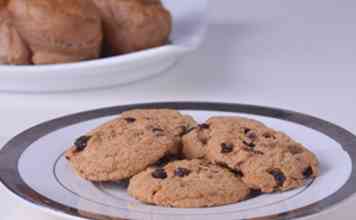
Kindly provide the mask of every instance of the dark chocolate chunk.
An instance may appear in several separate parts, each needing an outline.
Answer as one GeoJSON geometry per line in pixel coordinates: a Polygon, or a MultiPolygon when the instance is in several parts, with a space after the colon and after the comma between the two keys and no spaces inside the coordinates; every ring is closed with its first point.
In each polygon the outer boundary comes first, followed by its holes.
{"type": "Polygon", "coordinates": [[[130,117],[128,117],[124,119],[127,123],[134,123],[136,120],[137,119],[130,117]]]}
{"type": "Polygon", "coordinates": [[[181,160],[182,158],[181,156],[169,154],[170,155],[166,155],[156,162],[154,165],[155,166],[161,167],[164,166],[170,162],[178,160],[181,160]]]}
{"type": "Polygon", "coordinates": [[[241,170],[238,170],[230,169],[232,173],[233,172],[236,176],[240,177],[243,177],[244,175],[241,170]]]}
{"type": "Polygon", "coordinates": [[[269,172],[274,178],[276,182],[278,187],[283,186],[284,181],[285,183],[286,178],[282,171],[278,169],[274,169],[270,171],[269,172]]]}
{"type": "Polygon", "coordinates": [[[309,166],[309,167],[304,170],[303,173],[304,178],[306,178],[306,179],[312,176],[313,175],[313,171],[312,167],[309,166]]]}
{"type": "Polygon", "coordinates": [[[249,192],[248,199],[250,199],[255,198],[261,195],[262,193],[263,192],[259,189],[250,189],[250,194],[249,192]]]}
{"type": "Polygon", "coordinates": [[[255,141],[257,138],[257,134],[255,132],[251,131],[247,133],[246,136],[246,137],[252,141],[255,141]]]}
{"type": "Polygon", "coordinates": [[[232,169],[224,162],[216,162],[216,164],[227,169],[231,170],[232,172],[232,169]]]}
{"type": "Polygon", "coordinates": [[[87,143],[91,137],[92,136],[83,136],[79,137],[79,138],[75,140],[74,145],[76,149],[76,151],[82,151],[87,147],[87,143]]]}
{"type": "Polygon", "coordinates": [[[178,167],[175,171],[175,176],[182,177],[187,176],[189,175],[191,171],[190,170],[186,168],[182,168],[178,167]]]}
{"type": "Polygon", "coordinates": [[[163,179],[167,178],[167,174],[163,168],[158,168],[154,170],[151,175],[152,175],[153,178],[159,179],[163,179]]]}
{"type": "Polygon", "coordinates": [[[252,130],[248,128],[243,128],[244,133],[246,134],[250,131],[252,130]]]}
{"type": "Polygon", "coordinates": [[[223,143],[221,145],[221,153],[231,153],[233,150],[234,146],[233,144],[223,143]]]}

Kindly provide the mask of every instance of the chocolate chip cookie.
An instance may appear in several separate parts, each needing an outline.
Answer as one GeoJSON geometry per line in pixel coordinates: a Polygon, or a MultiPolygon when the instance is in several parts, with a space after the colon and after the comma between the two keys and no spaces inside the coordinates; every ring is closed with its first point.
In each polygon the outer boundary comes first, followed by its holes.
{"type": "Polygon", "coordinates": [[[302,146],[296,143],[290,142],[290,143],[280,147],[273,147],[269,150],[264,151],[264,154],[257,154],[253,156],[240,165],[240,170],[243,175],[243,181],[251,188],[260,190],[264,192],[285,191],[303,186],[309,178],[318,176],[320,172],[317,158],[309,151],[302,146]]]}
{"type": "Polygon", "coordinates": [[[204,157],[214,163],[219,164],[242,174],[243,180],[249,187],[265,192],[284,191],[298,187],[303,185],[307,179],[320,175],[318,161],[314,154],[298,143],[294,141],[284,133],[276,131],[255,120],[239,117],[212,117],[206,123],[198,127],[183,137],[183,152],[187,158],[200,158],[204,157]]]}
{"type": "Polygon", "coordinates": [[[140,172],[163,157],[170,152],[177,151],[178,145],[178,137],[186,128],[191,122],[191,118],[186,117],[173,110],[138,110],[134,111],[124,112],[120,117],[108,122],[85,135],[80,137],[75,141],[73,146],[66,152],[66,157],[76,172],[82,177],[88,180],[95,181],[114,181],[128,178],[140,172]]]}
{"type": "Polygon", "coordinates": [[[195,121],[192,117],[188,115],[184,115],[179,112],[175,110],[169,109],[135,109],[122,113],[122,117],[136,118],[139,119],[158,121],[162,125],[163,129],[171,134],[175,137],[176,147],[171,150],[171,153],[174,154],[180,153],[181,147],[182,136],[188,132],[191,128],[195,127],[197,123],[195,121]]]}
{"type": "Polygon", "coordinates": [[[128,191],[130,195],[143,202],[169,207],[186,208],[208,207],[228,204],[240,201],[248,197],[250,191],[246,185],[241,181],[240,177],[227,169],[210,163],[203,160],[195,159],[193,160],[184,160],[172,162],[163,167],[151,167],[133,177],[130,181],[128,191]]]}

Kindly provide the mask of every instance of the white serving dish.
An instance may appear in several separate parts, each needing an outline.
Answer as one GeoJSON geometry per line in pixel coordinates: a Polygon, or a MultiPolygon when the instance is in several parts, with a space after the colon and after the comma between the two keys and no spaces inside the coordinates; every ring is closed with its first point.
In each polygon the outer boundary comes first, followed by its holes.
{"type": "Polygon", "coordinates": [[[0,65],[0,91],[5,92],[49,92],[79,90],[87,89],[108,87],[121,84],[124,84],[150,77],[163,72],[176,63],[180,58],[196,49],[203,40],[207,27],[206,14],[207,0],[194,0],[196,1],[184,0],[177,1],[169,0],[163,0],[164,3],[171,12],[174,20],[173,32],[170,38],[170,44],[163,46],[134,53],[89,61],[67,64],[48,65],[36,66],[18,66],[0,65]]]}

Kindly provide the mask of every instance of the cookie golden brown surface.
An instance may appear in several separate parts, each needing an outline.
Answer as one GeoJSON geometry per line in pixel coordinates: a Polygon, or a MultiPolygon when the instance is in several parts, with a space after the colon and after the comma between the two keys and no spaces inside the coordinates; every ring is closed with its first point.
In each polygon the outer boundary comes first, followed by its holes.
{"type": "Polygon", "coordinates": [[[195,159],[196,160],[182,160],[169,163],[163,167],[151,167],[132,178],[129,185],[128,191],[130,195],[141,201],[148,203],[164,206],[182,208],[193,208],[217,206],[237,202],[247,198],[250,192],[247,186],[243,183],[239,177],[227,169],[207,162],[207,161],[195,159]]]}
{"type": "Polygon", "coordinates": [[[66,156],[75,171],[82,177],[88,180],[95,181],[114,181],[128,178],[146,169],[148,166],[157,162],[168,153],[177,151],[180,143],[178,139],[179,136],[192,121],[175,110],[164,109],[152,110],[136,110],[124,112],[117,118],[102,125],[79,138],[75,141],[74,146],[68,150],[66,156]]]}
{"type": "Polygon", "coordinates": [[[241,172],[243,176],[242,180],[251,188],[265,192],[284,191],[303,186],[308,179],[319,175],[319,164],[315,155],[302,145],[293,140],[284,133],[276,131],[257,121],[252,119],[230,116],[232,117],[211,117],[206,123],[199,126],[183,137],[183,152],[187,158],[205,158],[212,162],[229,168],[237,172],[241,172]]]}

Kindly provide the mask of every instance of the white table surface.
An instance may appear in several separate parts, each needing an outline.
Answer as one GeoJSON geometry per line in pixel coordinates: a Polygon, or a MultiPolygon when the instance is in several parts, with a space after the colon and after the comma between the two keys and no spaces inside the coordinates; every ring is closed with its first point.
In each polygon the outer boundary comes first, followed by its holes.
{"type": "MultiPolygon", "coordinates": [[[[210,27],[206,40],[200,50],[186,58],[166,74],[152,79],[122,87],[86,92],[59,94],[0,94],[0,134],[4,141],[24,129],[43,121],[70,113],[96,108],[129,103],[159,101],[217,101],[246,103],[286,108],[314,115],[338,124],[356,133],[355,113],[356,107],[356,27],[356,1],[352,0],[297,0],[273,0],[265,1],[251,0],[247,1],[237,0],[210,0],[209,17],[210,27]]],[[[24,206],[17,200],[13,198],[0,186],[0,220],[21,220],[25,219],[52,220],[58,219],[24,206]]],[[[314,216],[307,218],[313,220],[352,219],[356,218],[356,197],[325,212],[318,216],[314,216]]]]}

